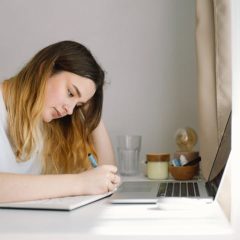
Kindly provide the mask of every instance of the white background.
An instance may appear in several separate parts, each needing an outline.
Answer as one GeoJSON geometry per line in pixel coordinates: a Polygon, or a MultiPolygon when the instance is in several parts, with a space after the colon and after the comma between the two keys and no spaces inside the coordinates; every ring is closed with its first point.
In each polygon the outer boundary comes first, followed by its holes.
{"type": "Polygon", "coordinates": [[[197,130],[197,89],[195,51],[195,1],[191,0],[76,0],[61,1],[54,0],[0,0],[0,81],[12,76],[18,72],[27,61],[40,49],[54,42],[65,40],[73,40],[78,41],[89,47],[92,52],[106,72],[106,80],[103,118],[109,130],[114,146],[116,146],[116,136],[120,134],[135,134],[142,135],[143,139],[141,155],[143,161],[146,152],[168,152],[173,153],[176,149],[174,137],[175,131],[180,127],[190,126],[197,130]]]}

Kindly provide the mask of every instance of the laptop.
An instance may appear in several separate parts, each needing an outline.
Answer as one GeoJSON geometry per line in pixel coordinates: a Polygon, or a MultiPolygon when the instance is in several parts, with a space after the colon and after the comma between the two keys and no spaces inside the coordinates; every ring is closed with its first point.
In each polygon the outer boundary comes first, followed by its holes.
{"type": "Polygon", "coordinates": [[[158,203],[161,201],[166,199],[171,201],[170,199],[174,200],[187,199],[191,199],[202,200],[207,203],[213,202],[216,196],[222,177],[231,149],[231,112],[225,127],[224,132],[222,137],[207,181],[205,181],[202,179],[187,181],[170,180],[152,181],[139,181],[123,182],[116,192],[110,197],[110,202],[113,203],[158,203]]]}

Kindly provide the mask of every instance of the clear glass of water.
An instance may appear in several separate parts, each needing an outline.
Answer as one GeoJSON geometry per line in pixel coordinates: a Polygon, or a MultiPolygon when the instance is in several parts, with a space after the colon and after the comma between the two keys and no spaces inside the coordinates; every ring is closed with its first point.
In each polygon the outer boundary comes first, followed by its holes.
{"type": "Polygon", "coordinates": [[[120,135],[122,136],[117,136],[117,143],[118,163],[119,172],[121,175],[130,176],[137,175],[139,170],[139,156],[141,147],[141,143],[142,137],[138,135],[120,135]]]}

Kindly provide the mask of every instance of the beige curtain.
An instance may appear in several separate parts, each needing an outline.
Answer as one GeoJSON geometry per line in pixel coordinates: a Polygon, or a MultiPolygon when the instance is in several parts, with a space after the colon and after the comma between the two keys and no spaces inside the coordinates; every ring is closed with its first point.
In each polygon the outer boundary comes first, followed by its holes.
{"type": "MultiPolygon", "coordinates": [[[[226,124],[231,108],[231,63],[230,14],[230,0],[196,0],[196,46],[197,56],[198,78],[198,83],[199,123],[199,136],[200,152],[202,159],[201,165],[202,173],[205,179],[208,179],[212,165],[226,124]]],[[[223,166],[219,165],[220,170],[223,166]]]]}

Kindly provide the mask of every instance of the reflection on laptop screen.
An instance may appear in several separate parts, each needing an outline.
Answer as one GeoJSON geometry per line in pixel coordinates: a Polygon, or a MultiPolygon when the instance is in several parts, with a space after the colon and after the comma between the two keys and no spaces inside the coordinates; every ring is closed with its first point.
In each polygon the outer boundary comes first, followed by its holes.
{"type": "Polygon", "coordinates": [[[208,181],[206,185],[207,189],[210,189],[210,192],[212,192],[214,198],[215,196],[218,188],[228,159],[231,149],[231,113],[230,113],[224,132],[217,152],[216,157],[212,166],[208,181]]]}

